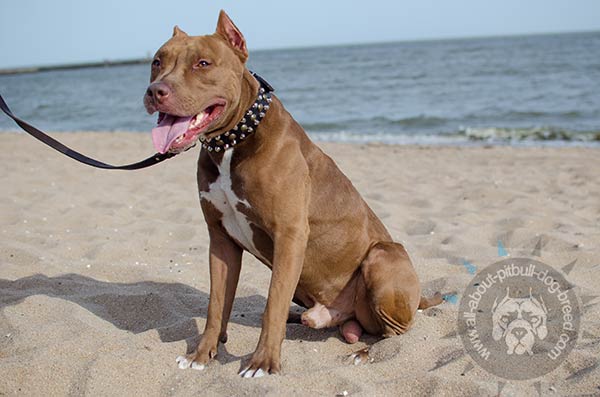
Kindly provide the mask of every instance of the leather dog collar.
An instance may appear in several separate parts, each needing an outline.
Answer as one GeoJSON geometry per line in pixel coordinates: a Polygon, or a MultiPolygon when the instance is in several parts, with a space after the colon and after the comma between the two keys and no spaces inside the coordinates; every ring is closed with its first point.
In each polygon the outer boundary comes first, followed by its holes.
{"type": "Polygon", "coordinates": [[[272,86],[261,77],[254,72],[250,72],[260,84],[259,92],[254,102],[247,111],[244,116],[238,124],[230,130],[224,133],[208,139],[203,136],[199,138],[203,148],[210,152],[217,152],[224,151],[233,147],[253,134],[268,110],[272,101],[271,94],[274,90],[272,86]]]}

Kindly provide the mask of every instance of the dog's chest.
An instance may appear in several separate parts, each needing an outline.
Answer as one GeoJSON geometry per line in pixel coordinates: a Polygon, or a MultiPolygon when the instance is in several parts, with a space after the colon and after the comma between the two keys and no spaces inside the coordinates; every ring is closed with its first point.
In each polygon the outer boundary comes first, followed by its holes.
{"type": "Polygon", "coordinates": [[[254,241],[254,234],[250,222],[245,214],[239,210],[242,208],[250,209],[250,204],[244,199],[238,197],[232,188],[231,167],[231,161],[234,149],[225,151],[221,162],[218,166],[219,175],[217,179],[209,185],[208,191],[201,192],[201,198],[210,202],[222,215],[221,223],[231,238],[232,238],[245,249],[257,257],[262,258],[261,254],[256,248],[254,241]]]}

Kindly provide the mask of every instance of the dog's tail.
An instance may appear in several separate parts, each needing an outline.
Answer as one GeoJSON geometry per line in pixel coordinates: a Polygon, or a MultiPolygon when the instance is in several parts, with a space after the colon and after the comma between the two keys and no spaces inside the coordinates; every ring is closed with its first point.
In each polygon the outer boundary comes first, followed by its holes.
{"type": "Polygon", "coordinates": [[[423,310],[428,308],[434,306],[441,304],[443,302],[443,298],[441,293],[440,292],[436,292],[433,297],[430,298],[422,296],[418,307],[419,310],[423,310]]]}

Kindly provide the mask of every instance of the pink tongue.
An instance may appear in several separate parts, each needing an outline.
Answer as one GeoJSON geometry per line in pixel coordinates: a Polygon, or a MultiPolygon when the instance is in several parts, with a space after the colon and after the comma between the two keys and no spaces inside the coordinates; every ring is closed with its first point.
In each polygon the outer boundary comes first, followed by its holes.
{"type": "Polygon", "coordinates": [[[162,121],[156,127],[152,129],[152,137],[154,146],[159,153],[166,153],[169,149],[171,145],[176,139],[187,131],[193,117],[180,117],[169,115],[165,115],[162,121]]]}

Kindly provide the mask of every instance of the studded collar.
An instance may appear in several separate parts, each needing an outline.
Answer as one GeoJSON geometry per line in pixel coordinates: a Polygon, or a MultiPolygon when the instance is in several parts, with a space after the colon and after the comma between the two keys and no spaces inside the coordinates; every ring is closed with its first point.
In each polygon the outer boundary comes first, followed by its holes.
{"type": "Polygon", "coordinates": [[[255,101],[247,111],[239,123],[230,130],[207,140],[204,136],[200,136],[200,140],[202,148],[210,152],[220,152],[232,148],[253,134],[264,117],[269,108],[272,101],[271,92],[274,91],[273,87],[261,77],[254,72],[250,72],[257,80],[260,84],[259,91],[255,101]]]}

